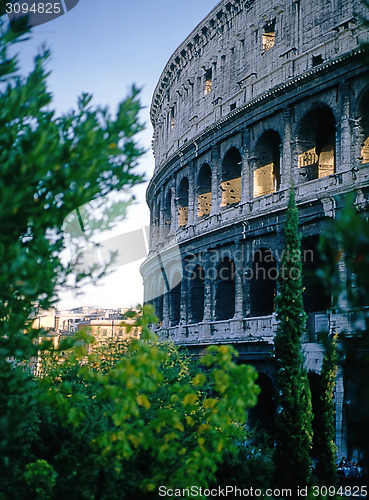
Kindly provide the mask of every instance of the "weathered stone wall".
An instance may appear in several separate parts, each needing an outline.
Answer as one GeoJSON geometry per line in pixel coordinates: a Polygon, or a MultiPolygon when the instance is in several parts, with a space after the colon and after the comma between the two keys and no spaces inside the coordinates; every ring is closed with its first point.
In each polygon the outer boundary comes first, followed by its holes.
{"type": "Polygon", "coordinates": [[[199,24],[174,53],[163,72],[153,97],[151,116],[154,128],[154,147],[157,169],[180,148],[200,133],[208,126],[257,99],[266,92],[302,75],[359,47],[359,41],[367,36],[366,31],[361,29],[354,14],[362,9],[359,0],[344,1],[334,0],[329,2],[304,0],[300,1],[283,0],[276,2],[269,0],[263,1],[233,0],[220,2],[203,22],[199,24]],[[274,23],[274,45],[267,50],[263,44],[263,35],[269,23],[274,23]],[[211,91],[206,88],[208,70],[212,74],[211,91]]]}
{"type": "MultiPolygon", "coordinates": [[[[369,58],[361,43],[368,35],[357,14],[363,10],[360,1],[284,0],[226,0],[220,2],[174,53],[163,72],[153,97],[151,116],[154,128],[155,171],[147,192],[152,224],[149,255],[142,268],[145,285],[145,300],[154,304],[160,319],[157,329],[161,336],[200,353],[207,344],[234,343],[244,361],[251,362],[271,377],[273,372],[269,360],[276,328],[274,305],[276,290],[275,274],[283,247],[282,231],[290,185],[295,185],[303,247],[307,253],[304,263],[304,301],[308,316],[308,330],[303,340],[307,367],[311,373],[320,373],[323,349],[316,343],[320,331],[355,331],[364,320],[349,312],[344,298],[332,311],[329,292],[316,285],[309,275],[320,263],[316,243],[326,224],[342,207],[342,195],[354,192],[356,206],[365,212],[369,207],[369,58]]],[[[336,387],[337,422],[337,442],[340,454],[345,455],[345,427],[342,411],[344,398],[342,377],[336,387]]],[[[337,272],[344,277],[347,273],[343,259],[337,272]]]]}

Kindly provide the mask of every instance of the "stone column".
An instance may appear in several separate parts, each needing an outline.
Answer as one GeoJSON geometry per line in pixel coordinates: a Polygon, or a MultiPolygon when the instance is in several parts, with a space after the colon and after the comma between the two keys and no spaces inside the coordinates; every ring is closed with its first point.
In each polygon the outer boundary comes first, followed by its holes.
{"type": "Polygon", "coordinates": [[[158,215],[158,241],[161,242],[164,240],[164,214],[165,202],[164,191],[162,188],[161,191],[159,195],[160,203],[160,212],[158,215]]]}
{"type": "MultiPolygon", "coordinates": [[[[285,108],[283,112],[284,131],[284,135],[282,140],[281,151],[280,174],[280,189],[282,190],[287,188],[291,185],[291,181],[293,177],[293,170],[298,168],[292,160],[292,143],[291,120],[291,112],[290,108],[285,108]]],[[[296,185],[296,178],[295,183],[296,185]]]]}
{"type": "Polygon", "coordinates": [[[242,278],[244,282],[243,291],[244,315],[245,317],[249,316],[251,312],[250,303],[250,274],[252,267],[252,260],[253,250],[251,242],[245,242],[243,245],[243,268],[242,272],[243,274],[242,278]]]}
{"type": "Polygon", "coordinates": [[[165,285],[163,297],[163,321],[162,326],[167,328],[170,324],[169,318],[170,316],[170,292],[165,285]]]}
{"type": "Polygon", "coordinates": [[[181,286],[180,310],[180,324],[187,324],[188,322],[188,305],[189,296],[188,277],[186,273],[186,269],[184,269],[184,276],[182,277],[181,286]]]}
{"type": "Polygon", "coordinates": [[[177,213],[176,192],[176,187],[173,183],[170,189],[171,193],[171,214],[170,229],[169,233],[170,235],[175,233],[177,226],[177,218],[178,220],[177,213]]]}
{"type": "Polygon", "coordinates": [[[197,211],[196,202],[197,198],[196,193],[197,189],[196,180],[196,171],[194,162],[191,162],[189,166],[189,172],[188,179],[189,183],[188,204],[188,225],[194,225],[197,220],[197,211]]]}
{"type": "Polygon", "coordinates": [[[241,183],[241,204],[246,202],[250,200],[250,186],[252,186],[252,180],[250,176],[250,169],[248,160],[249,154],[249,150],[245,148],[243,150],[242,160],[241,183]]]}
{"type": "Polygon", "coordinates": [[[210,254],[208,251],[205,255],[204,263],[205,279],[204,294],[205,292],[204,303],[204,322],[211,322],[213,319],[213,281],[214,283],[212,272],[213,274],[212,267],[212,263],[210,259],[210,254]]]}
{"type": "Polygon", "coordinates": [[[345,83],[339,86],[341,101],[341,109],[340,134],[336,134],[336,150],[335,154],[336,172],[348,170],[355,164],[355,160],[351,156],[352,140],[349,121],[350,115],[349,86],[345,83]]]}
{"type": "Polygon", "coordinates": [[[339,295],[337,301],[337,306],[340,311],[347,311],[348,307],[347,287],[350,286],[347,279],[348,273],[346,264],[345,260],[345,256],[342,251],[342,254],[337,264],[337,268],[338,282],[340,289],[339,295]]]}
{"type": "Polygon", "coordinates": [[[219,149],[217,145],[212,147],[212,195],[211,212],[211,216],[220,212],[221,198],[220,182],[221,176],[221,167],[219,155],[219,149]]]}
{"type": "Polygon", "coordinates": [[[336,439],[337,455],[338,457],[347,456],[346,437],[346,428],[344,418],[344,413],[343,409],[344,405],[344,392],[343,375],[342,370],[339,366],[336,378],[336,383],[334,395],[334,400],[336,415],[336,439]]]}
{"type": "Polygon", "coordinates": [[[237,241],[235,248],[234,260],[235,266],[235,318],[242,320],[243,316],[243,271],[244,267],[243,248],[241,242],[237,241]]]}

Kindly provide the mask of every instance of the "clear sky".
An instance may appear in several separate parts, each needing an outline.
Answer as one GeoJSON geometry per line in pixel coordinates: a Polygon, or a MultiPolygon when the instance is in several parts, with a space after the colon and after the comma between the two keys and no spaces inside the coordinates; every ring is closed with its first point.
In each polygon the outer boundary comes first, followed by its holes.
{"type": "MultiPolygon", "coordinates": [[[[145,108],[141,117],[148,127],[141,137],[141,144],[150,151],[140,161],[140,169],[145,172],[148,180],[152,174],[154,162],[150,149],[152,130],[148,115],[152,94],[166,62],[177,47],[218,2],[218,0],[103,0],[79,0],[78,5],[63,16],[35,28],[30,40],[18,45],[22,71],[26,72],[31,68],[33,58],[39,48],[44,44],[51,50],[52,56],[47,66],[51,73],[48,79],[49,90],[53,93],[55,109],[60,113],[75,107],[77,96],[84,92],[93,93],[95,104],[108,105],[113,113],[133,83],[142,89],[141,100],[145,108]]],[[[122,266],[102,282],[101,286],[88,288],[85,294],[76,298],[71,294],[63,294],[60,305],[63,309],[81,305],[99,305],[103,307],[130,307],[142,302],[142,280],[138,270],[141,261],[131,265],[122,266]]],[[[129,210],[127,222],[115,230],[116,235],[148,225],[149,215],[144,200],[145,186],[136,189],[137,206],[129,210]]]]}

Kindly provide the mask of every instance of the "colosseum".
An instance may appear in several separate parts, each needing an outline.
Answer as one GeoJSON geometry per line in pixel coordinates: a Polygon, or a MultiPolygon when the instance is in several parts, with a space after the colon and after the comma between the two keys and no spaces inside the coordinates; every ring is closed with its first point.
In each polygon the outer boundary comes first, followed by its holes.
{"type": "MultiPolygon", "coordinates": [[[[314,271],[320,264],[317,242],[327,223],[343,206],[342,195],[353,191],[357,207],[365,213],[369,197],[369,68],[366,47],[368,31],[363,20],[365,6],[358,0],[221,0],[174,52],[163,71],[154,93],[150,113],[154,129],[153,142],[155,169],[147,191],[147,201],[151,214],[150,252],[141,269],[145,284],[145,301],[153,303],[160,321],[156,328],[160,336],[197,353],[210,344],[233,344],[240,353],[240,362],[251,363],[257,368],[262,391],[256,413],[266,426],[272,426],[274,370],[272,352],[277,323],[275,315],[276,269],[283,247],[283,231],[289,189],[294,183],[300,220],[304,278],[304,305],[309,318],[303,344],[314,403],[322,360],[322,347],[316,340],[321,331],[351,331],[365,328],[364,314],[349,311],[346,303],[332,306],[330,293],[314,279],[314,271]]],[[[336,442],[340,456],[348,454],[344,407],[347,400],[343,376],[339,371],[335,392],[336,416],[336,442]]],[[[338,264],[337,273],[345,280],[347,271],[344,257],[338,264]]]]}

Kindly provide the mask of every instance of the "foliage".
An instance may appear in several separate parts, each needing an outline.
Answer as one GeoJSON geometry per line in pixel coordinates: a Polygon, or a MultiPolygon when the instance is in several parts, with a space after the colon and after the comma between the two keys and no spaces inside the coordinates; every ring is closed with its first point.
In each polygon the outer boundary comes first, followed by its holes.
{"type": "Polygon", "coordinates": [[[50,498],[52,491],[55,486],[56,482],[56,474],[53,468],[44,460],[38,460],[34,462],[27,464],[25,468],[24,476],[25,480],[31,491],[35,493],[36,497],[41,500],[50,498]]]}
{"type": "Polygon", "coordinates": [[[244,442],[239,444],[236,453],[230,453],[226,451],[223,455],[222,462],[216,474],[216,484],[223,488],[229,485],[237,485],[240,487],[244,486],[248,488],[260,489],[265,492],[266,489],[273,488],[274,471],[275,471],[273,448],[269,447],[268,440],[262,435],[260,436],[257,432],[249,431],[248,439],[244,442]]]}
{"type": "MultiPolygon", "coordinates": [[[[24,36],[6,29],[5,23],[0,21],[0,152],[1,169],[0,192],[0,448],[0,469],[6,477],[16,434],[24,425],[24,416],[35,405],[39,388],[31,376],[32,359],[40,348],[35,346],[34,339],[40,333],[33,330],[28,319],[35,305],[46,310],[56,300],[58,291],[73,275],[73,269],[62,262],[60,253],[64,247],[63,222],[72,211],[94,199],[96,203],[109,193],[140,181],[141,177],[132,172],[142,151],[136,144],[136,135],[143,129],[137,117],[141,107],[138,98],[138,92],[134,87],[126,100],[121,103],[114,119],[106,109],[93,107],[90,95],[84,94],[79,98],[77,109],[61,117],[56,116],[52,108],[52,98],[46,87],[47,72],[44,66],[50,54],[46,51],[36,57],[33,70],[26,78],[19,74],[16,56],[8,55],[14,44],[24,36]]],[[[78,282],[86,276],[83,272],[75,277],[78,282]]],[[[94,225],[92,220],[87,228],[92,234],[94,225]]],[[[97,269],[92,269],[92,276],[98,276],[97,269]]],[[[95,218],[101,218],[100,211],[95,214],[95,218]]]]}
{"type": "MultiPolygon", "coordinates": [[[[235,350],[228,346],[210,347],[199,363],[170,344],[161,344],[147,326],[155,320],[151,306],[144,306],[142,317],[137,317],[136,326],[141,326],[143,339],[134,339],[120,346],[106,364],[110,351],[101,346],[88,355],[77,345],[63,361],[55,355],[44,362],[43,375],[38,381],[41,406],[36,409],[28,420],[29,434],[21,437],[24,456],[18,451],[18,462],[11,481],[3,480],[9,491],[13,491],[17,473],[26,463],[46,460],[58,477],[52,498],[141,498],[155,498],[158,486],[183,487],[199,484],[206,486],[215,479],[215,474],[225,452],[229,454],[237,452],[239,443],[245,441],[247,409],[256,403],[258,388],[255,383],[256,373],[252,367],[234,363],[235,350]]],[[[27,485],[22,484],[22,494],[30,495],[27,485]]]]}
{"type": "MultiPolygon", "coordinates": [[[[354,195],[349,195],[339,202],[343,208],[337,212],[336,218],[331,223],[321,241],[322,252],[326,257],[326,264],[322,271],[322,275],[326,280],[329,275],[329,266],[343,260],[345,265],[347,281],[337,279],[335,288],[337,301],[339,307],[350,308],[353,315],[369,304],[369,224],[365,215],[360,213],[355,204],[354,195]],[[333,257],[325,251],[328,245],[336,244],[336,253],[333,257]]],[[[350,402],[345,406],[345,417],[347,426],[349,454],[354,449],[360,450],[363,454],[363,463],[369,463],[369,440],[367,431],[369,424],[369,405],[362,402],[369,401],[369,355],[368,318],[366,324],[365,330],[358,330],[350,332],[339,332],[339,350],[345,383],[346,400],[350,402]]]]}
{"type": "Polygon", "coordinates": [[[310,452],[312,437],[311,423],[312,419],[311,396],[306,372],[304,368],[304,359],[301,349],[301,337],[306,327],[306,314],[303,307],[302,292],[302,269],[300,243],[300,238],[298,232],[298,212],[295,202],[294,189],[290,193],[284,232],[285,238],[283,255],[280,263],[278,281],[278,294],[276,299],[278,327],[275,339],[276,379],[277,401],[276,426],[276,484],[285,487],[294,487],[307,483],[309,478],[310,452]]]}
{"type": "Polygon", "coordinates": [[[336,459],[335,430],[335,416],[334,391],[336,380],[338,358],[337,349],[337,333],[331,338],[327,338],[325,342],[325,351],[320,380],[321,388],[319,406],[319,413],[314,415],[317,420],[316,432],[314,435],[314,440],[317,452],[318,463],[317,463],[316,472],[323,484],[335,485],[337,482],[336,459]]]}

